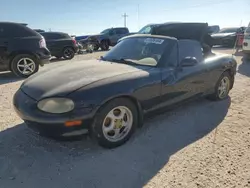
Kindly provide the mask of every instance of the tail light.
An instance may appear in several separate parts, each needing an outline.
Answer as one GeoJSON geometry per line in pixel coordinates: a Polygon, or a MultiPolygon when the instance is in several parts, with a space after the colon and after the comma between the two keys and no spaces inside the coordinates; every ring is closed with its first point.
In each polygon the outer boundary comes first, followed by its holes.
{"type": "Polygon", "coordinates": [[[41,48],[46,48],[46,42],[44,38],[42,36],[42,38],[39,42],[40,49],[41,48]]]}
{"type": "Polygon", "coordinates": [[[74,39],[72,40],[74,45],[78,44],[76,43],[78,42],[74,39]]]}

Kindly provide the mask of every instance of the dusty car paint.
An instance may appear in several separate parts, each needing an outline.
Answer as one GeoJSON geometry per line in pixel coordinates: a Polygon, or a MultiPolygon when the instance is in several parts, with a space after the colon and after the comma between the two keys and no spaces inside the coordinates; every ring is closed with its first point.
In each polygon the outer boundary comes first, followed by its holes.
{"type": "MultiPolygon", "coordinates": [[[[123,64],[97,60],[93,60],[83,63],[82,62],[60,67],[55,70],[49,70],[33,76],[26,80],[14,97],[14,105],[19,116],[27,122],[39,123],[45,127],[54,123],[59,125],[68,120],[80,119],[83,120],[82,128],[88,128],[96,113],[99,108],[108,101],[117,97],[129,97],[137,106],[141,115],[147,112],[183,101],[193,97],[205,95],[213,93],[215,85],[223,72],[228,70],[233,78],[236,72],[236,62],[233,56],[229,55],[211,54],[211,56],[200,62],[195,66],[183,67],[179,64],[175,67],[170,67],[164,66],[165,59],[155,67],[123,64]],[[37,102],[42,99],[52,97],[66,97],[72,99],[76,105],[74,110],[65,114],[51,114],[40,111],[36,106],[37,102]],[[23,101],[28,101],[25,105],[23,101]],[[55,71],[57,75],[55,80],[55,71]]],[[[161,37],[176,42],[178,40],[168,37],[161,37]]],[[[73,128],[64,131],[72,131],[73,128]]],[[[134,38],[140,36],[130,36],[134,38]]],[[[167,49],[166,53],[170,53],[167,49]]]]}

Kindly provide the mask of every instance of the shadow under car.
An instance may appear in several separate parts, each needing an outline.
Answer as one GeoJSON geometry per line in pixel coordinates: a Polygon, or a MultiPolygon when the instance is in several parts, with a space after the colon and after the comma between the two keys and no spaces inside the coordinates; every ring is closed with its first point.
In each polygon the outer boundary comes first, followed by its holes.
{"type": "MultiPolygon", "coordinates": [[[[112,187],[142,187],[148,182],[168,163],[170,156],[207,135],[217,127],[223,120],[227,114],[231,101],[230,97],[225,100],[217,102],[210,102],[204,99],[199,100],[179,106],[179,107],[156,116],[152,116],[146,119],[145,124],[142,128],[138,130],[128,143],[118,148],[110,150],[104,149],[95,144],[85,135],[81,141],[71,142],[61,142],[45,138],[38,136],[21,124],[0,132],[0,159],[1,169],[0,167],[1,186],[14,188],[25,187],[34,187],[38,188],[49,187],[112,187]]],[[[216,137],[216,130],[213,136],[216,137]]]]}

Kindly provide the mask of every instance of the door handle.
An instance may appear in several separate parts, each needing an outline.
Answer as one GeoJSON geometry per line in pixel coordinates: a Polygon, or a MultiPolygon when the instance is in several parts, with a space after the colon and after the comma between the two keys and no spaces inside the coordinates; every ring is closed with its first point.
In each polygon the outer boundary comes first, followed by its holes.
{"type": "Polygon", "coordinates": [[[6,41],[2,43],[5,45],[8,45],[8,42],[6,41]]]}
{"type": "Polygon", "coordinates": [[[205,82],[201,80],[195,80],[197,81],[192,81],[193,84],[203,84],[205,82]]]}
{"type": "Polygon", "coordinates": [[[162,84],[165,85],[173,85],[175,83],[175,79],[177,79],[173,76],[175,75],[170,75],[170,76],[162,80],[162,84]]]}

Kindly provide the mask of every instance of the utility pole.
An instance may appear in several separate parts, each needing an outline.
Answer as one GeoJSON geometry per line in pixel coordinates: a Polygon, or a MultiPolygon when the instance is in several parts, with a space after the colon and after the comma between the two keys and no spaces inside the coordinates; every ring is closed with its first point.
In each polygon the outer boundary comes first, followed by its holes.
{"type": "Polygon", "coordinates": [[[126,18],[129,16],[125,13],[121,16],[124,17],[124,27],[126,27],[126,20],[127,22],[126,18]]]}
{"type": "Polygon", "coordinates": [[[138,18],[138,30],[140,30],[140,6],[139,3],[137,9],[138,7],[138,16],[137,14],[138,18]]]}

